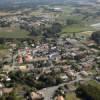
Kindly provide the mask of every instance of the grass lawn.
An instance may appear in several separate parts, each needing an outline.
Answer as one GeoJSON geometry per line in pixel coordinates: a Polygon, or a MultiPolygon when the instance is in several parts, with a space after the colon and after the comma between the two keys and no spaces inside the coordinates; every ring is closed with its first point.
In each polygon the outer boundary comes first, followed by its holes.
{"type": "Polygon", "coordinates": [[[65,99],[66,100],[80,100],[82,99],[78,98],[74,92],[70,93],[67,93],[65,99]]]}
{"type": "Polygon", "coordinates": [[[0,28],[0,37],[7,38],[27,38],[29,33],[30,32],[28,32],[24,30],[18,29],[20,28],[0,28]]]}

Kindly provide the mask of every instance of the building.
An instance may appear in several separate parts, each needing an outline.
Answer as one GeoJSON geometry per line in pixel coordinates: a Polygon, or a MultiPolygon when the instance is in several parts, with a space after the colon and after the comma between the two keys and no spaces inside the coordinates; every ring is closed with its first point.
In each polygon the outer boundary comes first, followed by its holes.
{"type": "Polygon", "coordinates": [[[22,65],[24,66],[19,66],[19,70],[23,72],[29,71],[28,70],[28,69],[26,65],[22,65]]]}
{"type": "Polygon", "coordinates": [[[57,100],[64,100],[64,97],[62,96],[58,96],[54,99],[57,100]]]}
{"type": "Polygon", "coordinates": [[[17,60],[19,64],[22,64],[23,63],[23,59],[21,55],[17,57],[19,58],[17,60]]]}
{"type": "Polygon", "coordinates": [[[34,100],[42,100],[43,98],[41,94],[35,92],[31,92],[31,99],[34,100]]]}
{"type": "Polygon", "coordinates": [[[62,74],[61,76],[60,74],[60,78],[65,82],[69,80],[68,76],[66,74],[62,74]]]}
{"type": "Polygon", "coordinates": [[[31,55],[27,54],[25,57],[25,61],[28,62],[29,62],[33,61],[33,57],[31,55]]]}

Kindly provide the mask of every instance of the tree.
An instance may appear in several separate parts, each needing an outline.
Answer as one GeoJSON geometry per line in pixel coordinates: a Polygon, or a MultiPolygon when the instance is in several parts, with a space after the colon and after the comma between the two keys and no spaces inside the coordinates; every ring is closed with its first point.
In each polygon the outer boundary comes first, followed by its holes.
{"type": "Polygon", "coordinates": [[[58,37],[57,33],[61,32],[62,28],[62,25],[59,23],[53,23],[51,27],[47,28],[45,28],[45,30],[43,34],[44,36],[48,38],[49,37],[58,37]]]}
{"type": "Polygon", "coordinates": [[[10,27],[11,23],[7,21],[0,21],[0,27],[10,27]]]}
{"type": "Polygon", "coordinates": [[[100,44],[100,31],[95,31],[97,32],[93,32],[91,36],[91,38],[99,44],[100,44]]]}
{"type": "Polygon", "coordinates": [[[79,23],[78,20],[72,19],[67,19],[66,22],[67,26],[68,25],[78,24],[79,23]]]}
{"type": "Polygon", "coordinates": [[[51,26],[52,32],[53,33],[57,33],[61,31],[62,29],[62,25],[59,23],[53,23],[52,28],[51,26]]]}
{"type": "Polygon", "coordinates": [[[95,81],[89,81],[91,82],[87,82],[87,84],[81,84],[77,91],[78,95],[82,96],[80,97],[85,97],[86,99],[87,100],[100,100],[100,87],[99,83],[98,83],[95,81]]]}
{"type": "Polygon", "coordinates": [[[30,29],[30,35],[33,36],[38,36],[40,33],[39,29],[37,29],[33,27],[33,28],[30,29]]]}

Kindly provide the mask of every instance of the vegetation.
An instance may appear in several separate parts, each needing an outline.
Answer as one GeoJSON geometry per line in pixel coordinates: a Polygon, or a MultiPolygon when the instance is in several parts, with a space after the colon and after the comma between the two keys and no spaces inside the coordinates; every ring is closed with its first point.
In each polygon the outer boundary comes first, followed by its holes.
{"type": "Polygon", "coordinates": [[[78,98],[74,92],[70,92],[72,93],[67,93],[65,97],[65,100],[80,100],[80,98],[78,98]]]}
{"type": "Polygon", "coordinates": [[[23,96],[19,95],[18,96],[18,92],[17,94],[15,90],[14,90],[9,94],[4,94],[4,95],[0,97],[0,100],[25,100],[23,96]]]}
{"type": "Polygon", "coordinates": [[[6,28],[1,28],[0,31],[0,37],[3,38],[24,38],[28,37],[29,33],[30,32],[17,28],[12,28],[8,27],[6,28]]]}
{"type": "Polygon", "coordinates": [[[95,31],[97,32],[93,32],[91,36],[91,38],[97,42],[98,43],[100,43],[100,31],[95,31]]]}
{"type": "Polygon", "coordinates": [[[82,97],[88,100],[100,100],[100,84],[95,81],[90,81],[88,82],[86,83],[88,84],[84,84],[80,85],[80,86],[77,91],[77,94],[82,97]]]}
{"type": "Polygon", "coordinates": [[[57,33],[61,32],[62,28],[62,25],[59,23],[53,23],[52,26],[46,29],[43,35],[46,37],[53,37],[57,36],[57,33]]]}
{"type": "Polygon", "coordinates": [[[73,33],[73,32],[77,33],[82,32],[87,30],[88,29],[81,25],[69,25],[71,26],[66,26],[62,31],[62,33],[73,33]]]}
{"type": "MultiPolygon", "coordinates": [[[[24,73],[20,71],[15,71],[17,72],[10,72],[9,75],[11,78],[13,82],[12,83],[19,84],[23,85],[22,84],[27,86],[31,88],[41,89],[45,87],[53,86],[59,84],[63,82],[59,75],[60,74],[55,73],[49,74],[44,74],[40,76],[38,80],[35,79],[35,76],[32,76],[35,74],[32,72],[28,73],[24,73]]],[[[10,84],[13,85],[15,84],[10,84]]]]}

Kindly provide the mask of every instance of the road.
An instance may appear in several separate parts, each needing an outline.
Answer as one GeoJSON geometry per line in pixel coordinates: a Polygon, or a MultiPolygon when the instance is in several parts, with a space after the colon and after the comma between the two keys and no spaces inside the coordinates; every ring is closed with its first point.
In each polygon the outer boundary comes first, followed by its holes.
{"type": "Polygon", "coordinates": [[[67,84],[71,84],[77,82],[79,82],[81,80],[86,81],[91,79],[89,78],[84,78],[86,79],[79,78],[81,79],[76,78],[78,79],[71,81],[67,83],[63,83],[57,86],[50,87],[46,88],[43,89],[38,91],[38,92],[42,93],[43,97],[44,95],[44,100],[54,100],[52,98],[55,92],[59,87],[64,85],[67,84]]]}

